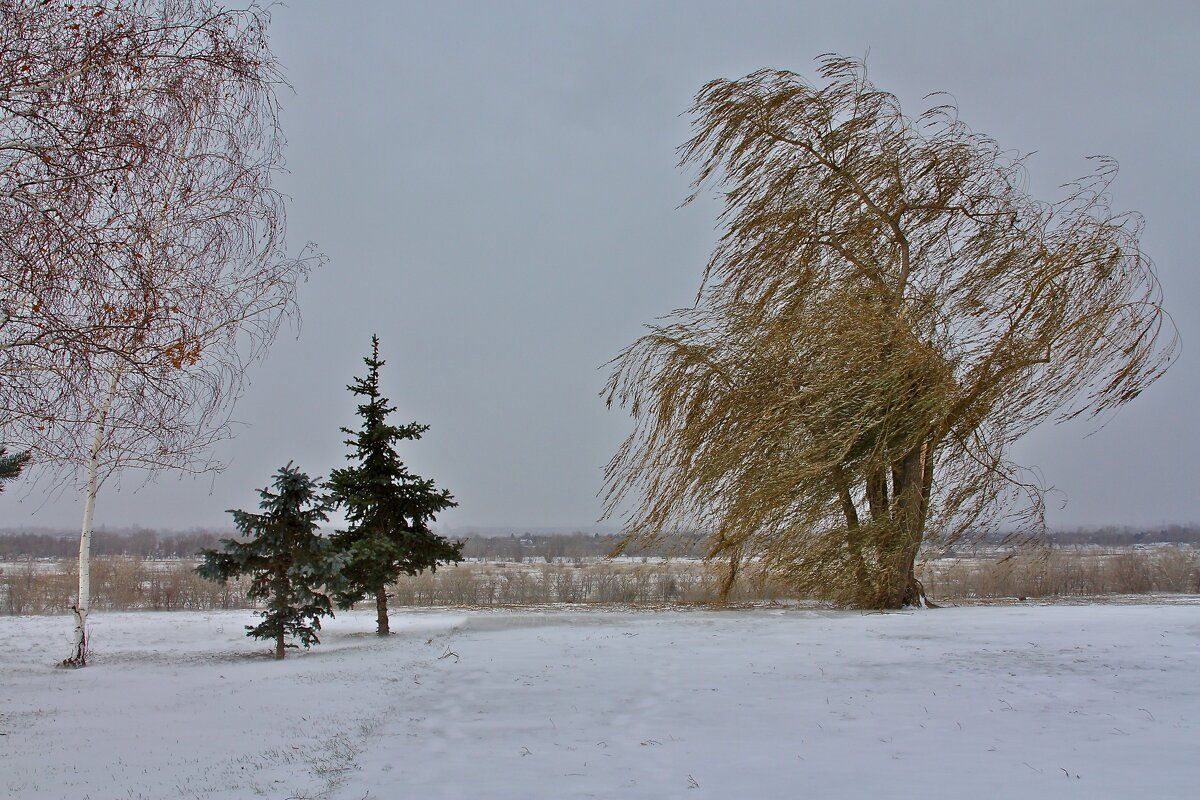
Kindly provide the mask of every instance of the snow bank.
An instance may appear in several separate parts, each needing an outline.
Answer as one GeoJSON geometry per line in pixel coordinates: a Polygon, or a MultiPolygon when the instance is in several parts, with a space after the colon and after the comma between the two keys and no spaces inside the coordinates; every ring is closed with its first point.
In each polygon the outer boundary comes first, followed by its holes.
{"type": "Polygon", "coordinates": [[[1046,798],[1191,797],[1200,783],[1200,605],[970,608],[878,615],[790,610],[642,612],[423,612],[393,614],[394,637],[374,637],[372,613],[344,614],[327,624],[320,647],[274,662],[266,645],[243,638],[250,612],[96,614],[94,666],[72,672],[50,667],[68,650],[69,621],[61,617],[0,618],[0,796],[19,798],[333,798],[472,797],[762,798],[920,796],[924,798],[999,797],[1046,798]]]}

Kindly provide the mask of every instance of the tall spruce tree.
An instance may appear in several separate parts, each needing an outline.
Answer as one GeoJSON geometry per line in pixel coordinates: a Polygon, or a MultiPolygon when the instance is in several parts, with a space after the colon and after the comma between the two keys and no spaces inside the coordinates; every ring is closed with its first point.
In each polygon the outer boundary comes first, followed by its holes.
{"type": "Polygon", "coordinates": [[[442,564],[461,561],[462,542],[451,542],[430,530],[429,525],[440,511],[457,505],[448,491],[436,489],[434,481],[412,474],[398,456],[394,447],[399,441],[420,439],[429,426],[414,423],[398,426],[388,424],[387,417],[396,409],[380,394],[379,371],[385,362],[379,359],[379,337],[372,336],[372,356],[363,360],[368,369],[366,378],[357,378],[347,389],[366,400],[356,408],[362,422],[360,430],[342,429],[351,438],[344,442],[352,449],[347,456],[354,466],[332,471],[326,486],[333,504],[344,510],[348,527],[330,537],[343,562],[334,598],[344,608],[373,595],[376,601],[378,634],[389,634],[386,586],[403,574],[414,575],[442,564]]]}
{"type": "Polygon", "coordinates": [[[203,550],[199,554],[203,562],[195,569],[201,577],[222,583],[230,578],[243,575],[253,576],[247,597],[268,599],[268,608],[259,613],[263,620],[258,626],[246,626],[248,637],[275,640],[275,658],[284,659],[286,647],[297,647],[286,640],[296,637],[306,649],[319,641],[320,617],[333,615],[330,598],[317,590],[332,572],[329,542],[318,535],[318,522],[326,520],[328,507],[315,482],[290,463],[278,471],[274,479],[275,492],[266,487],[260,491],[262,515],[231,509],[236,527],[249,541],[222,540],[223,550],[203,550]]]}

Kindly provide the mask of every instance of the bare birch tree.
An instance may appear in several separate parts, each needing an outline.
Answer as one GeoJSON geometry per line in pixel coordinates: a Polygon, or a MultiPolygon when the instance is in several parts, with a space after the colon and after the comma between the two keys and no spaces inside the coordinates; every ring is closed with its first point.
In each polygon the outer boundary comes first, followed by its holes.
{"type": "Polygon", "coordinates": [[[607,468],[607,508],[627,514],[627,541],[654,539],[666,530],[691,529],[708,533],[709,554],[786,577],[799,589],[859,607],[889,608],[926,602],[914,568],[923,545],[950,543],[983,525],[1004,521],[1022,531],[1043,525],[1043,486],[1008,458],[1010,445],[1044,420],[1108,414],[1134,398],[1167,369],[1177,344],[1150,260],[1139,249],[1141,218],[1111,209],[1109,189],[1118,168],[1106,157],[1053,204],[1027,196],[1024,161],[961,123],[953,106],[940,105],[913,119],[903,114],[895,97],[874,87],[861,62],[828,55],[819,61],[823,85],[811,85],[790,72],[766,71],[705,85],[692,108],[695,134],[681,149],[681,166],[697,166],[696,193],[715,183],[723,195],[725,231],[708,263],[696,304],[653,328],[615,359],[606,399],[629,408],[637,426],[607,468]]]}
{"type": "Polygon", "coordinates": [[[267,14],[257,7],[229,12],[203,0],[97,4],[0,2],[6,25],[0,44],[0,125],[7,140],[0,147],[0,222],[6,247],[0,255],[3,307],[0,322],[0,425],[7,438],[27,448],[44,473],[81,477],[85,499],[73,653],[63,664],[86,664],[90,537],[97,494],[106,481],[126,469],[201,471],[214,468],[211,447],[229,433],[228,416],[249,363],[263,354],[285,318],[295,313],[295,289],[319,256],[287,257],[284,245],[284,203],[271,183],[282,162],[275,87],[283,81],[266,41],[267,14]]]}

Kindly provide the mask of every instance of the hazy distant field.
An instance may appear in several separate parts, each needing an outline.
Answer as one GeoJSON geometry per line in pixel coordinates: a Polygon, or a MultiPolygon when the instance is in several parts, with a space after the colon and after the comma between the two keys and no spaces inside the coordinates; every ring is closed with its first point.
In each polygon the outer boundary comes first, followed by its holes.
{"type": "MultiPolygon", "coordinates": [[[[726,569],[721,562],[706,564],[697,559],[548,557],[513,560],[472,561],[401,580],[390,590],[398,606],[494,607],[569,604],[655,606],[717,602],[726,569]]],[[[1060,600],[1148,594],[1200,594],[1200,550],[1189,545],[1165,544],[1141,549],[1086,547],[1008,552],[991,548],[923,563],[918,570],[931,599],[945,604],[1031,598],[1060,600]]],[[[105,610],[201,610],[251,607],[244,580],[219,586],[193,574],[194,559],[157,560],[122,556],[94,557],[91,580],[94,608],[105,610]]],[[[75,560],[19,558],[0,561],[0,614],[63,614],[74,601],[77,584],[75,560]]],[[[736,603],[786,602],[821,598],[798,598],[783,581],[759,578],[749,568],[741,572],[729,599],[736,603]]]]}
{"type": "Polygon", "coordinates": [[[371,614],[355,611],[328,623],[321,646],[276,663],[265,646],[241,635],[248,612],[98,613],[94,616],[94,665],[74,672],[51,667],[68,649],[68,620],[52,616],[0,618],[0,796],[16,798],[429,798],[742,798],[860,797],[1185,798],[1200,784],[1200,605],[963,608],[888,614],[780,610],[607,613],[500,611],[396,613],[390,639],[373,636],[371,614]]]}

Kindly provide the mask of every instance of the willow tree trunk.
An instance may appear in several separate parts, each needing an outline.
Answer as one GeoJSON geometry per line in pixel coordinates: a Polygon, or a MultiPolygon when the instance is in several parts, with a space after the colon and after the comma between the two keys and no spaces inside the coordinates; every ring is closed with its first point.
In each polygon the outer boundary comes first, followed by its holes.
{"type": "Polygon", "coordinates": [[[120,375],[119,371],[115,371],[111,379],[108,393],[102,406],[97,410],[94,422],[94,430],[86,468],[87,482],[78,556],[78,590],[75,604],[71,609],[75,620],[72,655],[62,662],[62,666],[75,667],[86,666],[89,647],[88,642],[87,619],[90,608],[90,548],[96,499],[102,482],[100,475],[100,457],[106,433],[108,415],[114,402],[120,375]]]}
{"type": "Polygon", "coordinates": [[[922,447],[915,447],[893,469],[894,520],[896,525],[896,551],[886,604],[891,608],[910,607],[923,607],[927,605],[923,587],[915,573],[916,562],[923,539],[927,504],[926,491],[927,482],[924,473],[925,461],[922,447]]]}
{"type": "Polygon", "coordinates": [[[722,606],[728,605],[730,596],[735,586],[740,565],[741,555],[741,549],[736,549],[730,554],[728,565],[724,575],[719,589],[718,604],[722,606]]]}
{"type": "Polygon", "coordinates": [[[377,629],[377,634],[381,636],[385,636],[390,634],[389,620],[388,617],[386,587],[381,585],[376,591],[377,629]]]}

